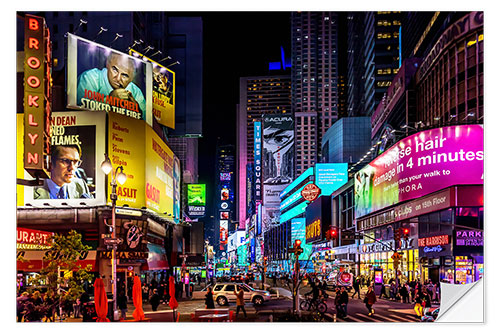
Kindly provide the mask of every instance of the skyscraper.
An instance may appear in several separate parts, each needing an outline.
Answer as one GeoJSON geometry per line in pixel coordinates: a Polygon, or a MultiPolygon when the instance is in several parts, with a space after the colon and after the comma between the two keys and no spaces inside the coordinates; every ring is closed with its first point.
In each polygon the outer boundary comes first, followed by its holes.
{"type": "Polygon", "coordinates": [[[292,50],[292,112],[295,118],[296,162],[295,175],[299,175],[317,162],[321,153],[321,137],[326,131],[339,117],[339,47],[338,43],[339,15],[344,15],[331,12],[294,12],[292,16],[291,24],[292,50]]]}
{"type": "Polygon", "coordinates": [[[238,155],[236,163],[238,172],[237,173],[237,220],[240,221],[240,228],[245,228],[244,223],[247,217],[247,189],[246,180],[247,176],[246,172],[248,164],[253,163],[254,159],[254,123],[255,119],[260,121],[263,115],[274,114],[278,115],[291,113],[290,102],[290,75],[268,75],[266,76],[244,77],[240,78],[240,101],[237,111],[237,147],[238,155]]]}
{"type": "Polygon", "coordinates": [[[349,116],[371,116],[390,85],[400,66],[400,57],[399,53],[400,43],[401,12],[380,11],[376,12],[354,12],[348,14],[348,110],[349,116]]]}

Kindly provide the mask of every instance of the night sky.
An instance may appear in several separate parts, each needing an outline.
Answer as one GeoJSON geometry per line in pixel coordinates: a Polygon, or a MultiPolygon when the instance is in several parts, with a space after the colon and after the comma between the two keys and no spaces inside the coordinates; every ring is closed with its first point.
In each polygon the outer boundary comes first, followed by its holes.
{"type": "Polygon", "coordinates": [[[213,211],[213,205],[215,182],[215,159],[217,138],[219,137],[221,144],[236,144],[236,106],[239,102],[239,77],[269,75],[268,62],[280,61],[282,45],[288,58],[290,54],[290,12],[217,12],[212,13],[199,13],[203,20],[204,38],[203,56],[204,60],[203,103],[203,137],[199,141],[199,183],[207,183],[207,212],[209,216],[213,211]]]}

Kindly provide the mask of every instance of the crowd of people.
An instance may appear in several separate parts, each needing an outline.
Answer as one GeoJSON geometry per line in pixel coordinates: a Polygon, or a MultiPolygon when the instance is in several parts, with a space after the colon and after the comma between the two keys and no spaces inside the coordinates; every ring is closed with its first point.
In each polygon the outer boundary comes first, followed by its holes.
{"type": "Polygon", "coordinates": [[[63,292],[60,296],[57,295],[50,289],[43,293],[38,290],[31,291],[25,291],[18,293],[16,300],[16,316],[18,322],[27,321],[40,321],[55,322],[57,317],[58,320],[72,317],[75,318],[80,318],[82,315],[82,306],[89,302],[90,297],[85,291],[78,296],[73,295],[68,291],[63,292]]]}

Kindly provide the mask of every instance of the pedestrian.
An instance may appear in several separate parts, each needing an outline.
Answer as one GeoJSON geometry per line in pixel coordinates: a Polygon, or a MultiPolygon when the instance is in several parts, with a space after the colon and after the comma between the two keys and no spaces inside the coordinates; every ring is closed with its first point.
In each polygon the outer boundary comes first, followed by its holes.
{"type": "Polygon", "coordinates": [[[390,300],[396,300],[397,289],[396,285],[394,281],[391,281],[389,289],[390,296],[390,300]]]}
{"type": "Polygon", "coordinates": [[[236,296],[237,297],[236,302],[237,306],[236,311],[236,317],[238,316],[239,312],[240,308],[241,309],[243,313],[245,318],[247,318],[247,316],[246,311],[244,307],[245,303],[244,298],[244,293],[243,288],[237,285],[235,285],[235,289],[233,292],[236,296]],[[236,289],[240,290],[239,291],[237,294],[236,289]]]}
{"type": "Polygon", "coordinates": [[[344,315],[342,306],[341,305],[341,293],[339,288],[335,288],[335,297],[334,302],[336,310],[337,316],[337,317],[342,318],[343,318],[344,315]]]}
{"type": "Polygon", "coordinates": [[[121,291],[117,299],[117,305],[121,312],[121,319],[125,320],[126,319],[127,307],[127,297],[124,292],[125,291],[121,291]]]}
{"type": "Polygon", "coordinates": [[[341,291],[340,300],[340,306],[342,307],[343,317],[343,318],[347,317],[347,306],[349,299],[349,297],[345,287],[341,287],[340,293],[341,291]]]}
{"type": "Polygon", "coordinates": [[[356,294],[357,294],[359,299],[361,298],[360,295],[360,279],[358,276],[353,282],[353,286],[354,292],[352,296],[353,299],[356,294]]]}
{"type": "Polygon", "coordinates": [[[372,286],[368,286],[368,289],[364,299],[364,302],[368,310],[368,315],[370,316],[375,312],[373,308],[373,306],[376,302],[376,296],[372,286]]]}
{"type": "Polygon", "coordinates": [[[277,281],[276,274],[273,274],[272,276],[273,286],[276,286],[277,281]]]}
{"type": "Polygon", "coordinates": [[[380,294],[379,298],[382,299],[383,296],[386,296],[386,288],[384,283],[382,283],[381,288],[380,294]]]}
{"type": "Polygon", "coordinates": [[[73,317],[76,318],[80,318],[80,312],[81,302],[79,298],[77,298],[73,304],[73,310],[74,312],[73,317]]]}
{"type": "Polygon", "coordinates": [[[158,295],[158,291],[159,290],[155,289],[153,290],[153,294],[150,300],[151,306],[152,304],[152,309],[153,311],[157,311],[157,309],[160,303],[160,296],[158,295]]]}
{"type": "Polygon", "coordinates": [[[207,288],[207,292],[205,295],[205,299],[206,309],[214,309],[215,307],[214,303],[213,296],[212,288],[210,287],[207,288]]]}
{"type": "Polygon", "coordinates": [[[401,302],[406,303],[409,301],[408,285],[405,283],[404,285],[400,287],[399,293],[401,296],[401,302]]]}

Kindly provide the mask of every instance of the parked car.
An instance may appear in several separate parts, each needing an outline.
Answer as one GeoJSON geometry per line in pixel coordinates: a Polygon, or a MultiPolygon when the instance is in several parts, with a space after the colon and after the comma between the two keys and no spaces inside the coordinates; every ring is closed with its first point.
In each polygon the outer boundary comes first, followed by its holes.
{"type": "MultiPolygon", "coordinates": [[[[242,287],[244,291],[244,297],[245,301],[249,301],[256,305],[260,305],[267,301],[271,300],[271,294],[267,291],[263,290],[255,289],[244,283],[224,282],[220,283],[216,283],[212,289],[214,295],[214,299],[218,305],[223,306],[227,305],[231,302],[236,302],[236,296],[234,292],[236,285],[242,287]]],[[[204,299],[208,286],[202,290],[193,292],[193,296],[192,299],[204,299]]]]}

